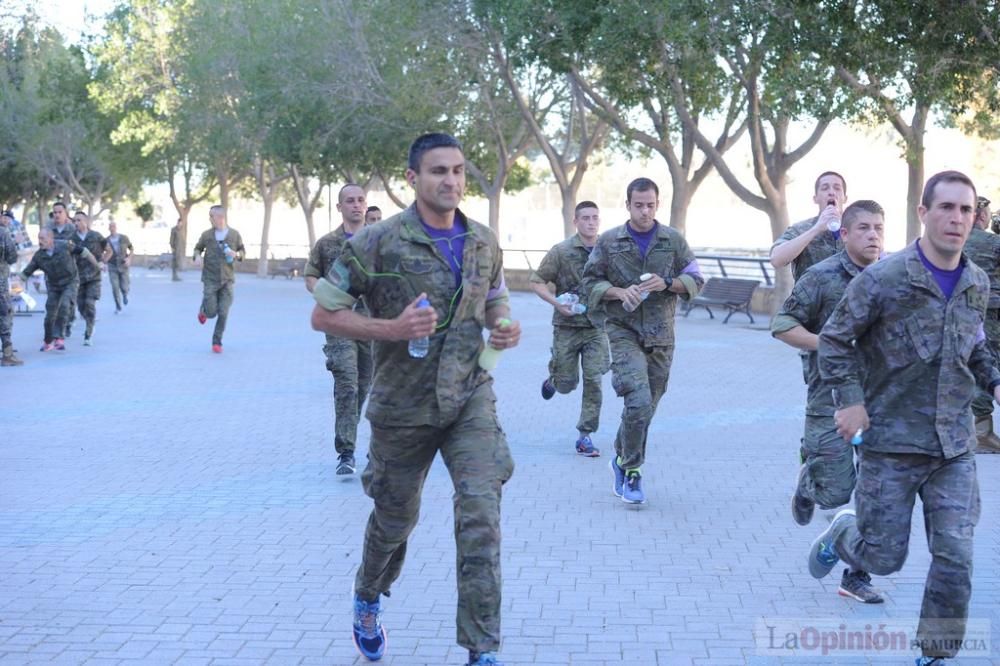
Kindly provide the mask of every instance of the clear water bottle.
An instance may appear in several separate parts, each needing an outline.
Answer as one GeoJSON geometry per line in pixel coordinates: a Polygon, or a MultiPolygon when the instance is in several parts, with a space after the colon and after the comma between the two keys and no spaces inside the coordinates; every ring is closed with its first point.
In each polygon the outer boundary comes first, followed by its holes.
{"type": "MultiPolygon", "coordinates": [[[[498,363],[502,350],[494,348],[487,341],[482,352],[480,354],[478,360],[479,365],[483,370],[491,371],[495,369],[498,363]]],[[[512,322],[506,318],[502,318],[496,323],[500,326],[507,326],[512,322]]]]}
{"type": "Polygon", "coordinates": [[[222,245],[222,249],[225,260],[228,264],[232,264],[234,262],[234,258],[230,253],[229,255],[230,250],[230,246],[225,241],[222,245]]]}
{"type": "MultiPolygon", "coordinates": [[[[836,233],[840,231],[842,224],[839,216],[827,222],[827,226],[828,230],[832,233],[836,233]]],[[[835,205],[833,201],[828,202],[828,207],[831,207],[835,205]]]]}
{"type": "Polygon", "coordinates": [[[586,305],[580,303],[579,296],[576,294],[568,292],[558,296],[556,300],[563,306],[569,306],[573,314],[581,314],[585,313],[587,309],[586,305]]]}
{"type": "MultiPolygon", "coordinates": [[[[429,351],[429,336],[413,339],[409,341],[408,348],[409,355],[413,358],[425,358],[429,351]]],[[[426,298],[422,298],[418,303],[418,308],[423,308],[430,307],[430,303],[426,298]]]]}
{"type": "MultiPolygon", "coordinates": [[[[641,301],[638,306],[632,307],[627,303],[623,301],[623,308],[628,312],[633,312],[641,305],[641,301]]],[[[640,283],[648,280],[652,278],[652,274],[645,273],[639,276],[640,283]]],[[[642,301],[646,300],[650,294],[645,291],[641,291],[641,297],[642,301]]]]}

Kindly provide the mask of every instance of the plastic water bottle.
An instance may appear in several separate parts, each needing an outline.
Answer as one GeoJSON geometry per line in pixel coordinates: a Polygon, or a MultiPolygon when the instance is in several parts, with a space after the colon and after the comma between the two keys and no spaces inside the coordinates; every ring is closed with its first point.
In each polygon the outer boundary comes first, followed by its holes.
{"type": "Polygon", "coordinates": [[[863,441],[863,428],[859,428],[854,435],[851,440],[851,445],[857,446],[861,445],[863,441]]]}
{"type": "Polygon", "coordinates": [[[568,292],[558,296],[556,300],[563,306],[569,306],[573,314],[581,314],[585,313],[587,309],[586,305],[580,303],[578,294],[568,292]]]}
{"type": "MultiPolygon", "coordinates": [[[[628,312],[632,312],[636,310],[639,306],[631,307],[628,303],[623,302],[623,308],[628,312]]],[[[652,278],[652,274],[645,273],[639,276],[640,283],[648,280],[652,278]]],[[[641,297],[642,301],[646,300],[650,294],[645,291],[641,291],[641,297]]]]}
{"type": "MultiPolygon", "coordinates": [[[[481,368],[487,371],[491,371],[495,369],[498,363],[502,350],[494,348],[487,342],[479,356],[478,363],[481,368]]],[[[497,322],[499,326],[507,326],[511,324],[510,320],[506,318],[502,318],[497,322]]]]}
{"type": "MultiPolygon", "coordinates": [[[[413,339],[409,341],[408,348],[409,355],[413,358],[425,358],[429,351],[429,336],[413,339]]],[[[418,308],[423,308],[430,307],[430,303],[426,298],[422,298],[418,303],[418,308]]]]}
{"type": "MultiPolygon", "coordinates": [[[[839,216],[834,219],[828,221],[827,226],[828,230],[832,233],[836,233],[840,231],[842,224],[839,216]]],[[[834,206],[834,203],[832,201],[828,203],[828,207],[834,206]]]]}
{"type": "Polygon", "coordinates": [[[234,257],[229,254],[230,247],[227,243],[223,243],[222,248],[223,254],[225,259],[228,264],[232,264],[234,261],[234,257]]]}

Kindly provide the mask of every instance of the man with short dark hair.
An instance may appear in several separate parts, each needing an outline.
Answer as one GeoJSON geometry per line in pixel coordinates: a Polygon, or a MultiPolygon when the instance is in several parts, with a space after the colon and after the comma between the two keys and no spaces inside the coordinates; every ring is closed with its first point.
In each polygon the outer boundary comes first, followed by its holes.
{"type": "Polygon", "coordinates": [[[613,493],[627,504],[643,504],[646,500],[641,481],[649,426],[667,386],[674,349],[674,316],[678,297],[689,299],[697,295],[704,282],[694,255],[681,234],[655,220],[659,202],[657,185],[649,178],[639,178],[628,184],[626,202],[629,218],[625,224],[600,235],[584,269],[583,290],[593,321],[596,310],[606,314],[605,328],[610,345],[612,360],[612,384],[625,403],[615,442],[615,454],[609,463],[614,476],[613,493]]]}
{"type": "Polygon", "coordinates": [[[12,267],[17,261],[18,256],[17,247],[10,229],[14,219],[12,212],[4,210],[0,215],[0,349],[2,349],[2,358],[0,358],[0,367],[11,367],[23,365],[23,361],[15,354],[12,342],[12,332],[14,308],[10,298],[9,275],[12,267]]]}
{"type": "Polygon", "coordinates": [[[381,209],[377,206],[372,205],[368,207],[365,213],[365,224],[367,225],[376,223],[382,219],[382,213],[381,209]]]}
{"type": "MultiPolygon", "coordinates": [[[[855,276],[879,259],[884,242],[884,212],[878,202],[863,200],[852,204],[844,210],[840,232],[844,250],[812,266],[800,277],[782,308],[771,320],[771,332],[777,339],[804,352],[804,372],[808,387],[805,430],[800,454],[802,462],[792,500],[792,514],[796,524],[805,525],[810,522],[816,505],[826,510],[848,504],[855,485],[854,447],[839,436],[833,416],[835,410],[829,387],[821,379],[817,362],[818,334],[855,276]]],[[[844,569],[839,594],[867,603],[880,603],[884,600],[873,586],[867,571],[844,569]]]]}
{"type": "MultiPolygon", "coordinates": [[[[62,241],[75,242],[76,228],[70,217],[67,204],[58,201],[53,204],[50,213],[50,227],[53,231],[55,241],[62,241]]],[[[59,338],[70,337],[76,314],[77,302],[77,294],[75,290],[70,296],[70,310],[65,320],[65,328],[57,334],[59,338]]]]}
{"type": "Polygon", "coordinates": [[[78,283],[78,271],[76,257],[81,257],[90,264],[92,268],[98,268],[98,261],[87,249],[68,240],[56,240],[52,229],[46,228],[39,232],[39,248],[21,274],[25,282],[37,270],[42,270],[45,276],[47,285],[46,304],[46,314],[44,324],[44,343],[40,351],[65,350],[63,334],[66,327],[66,322],[73,303],[72,296],[77,293],[78,283]]]}
{"type": "MultiPolygon", "coordinates": [[[[968,258],[987,274],[990,284],[990,293],[984,327],[987,345],[996,360],[1000,362],[1000,236],[987,231],[990,223],[990,201],[984,197],[978,196],[975,221],[965,246],[964,251],[968,258]]],[[[972,410],[974,415],[977,440],[976,452],[980,454],[1000,453],[1000,439],[994,431],[993,422],[994,407],[992,397],[986,392],[980,391],[973,401],[972,410]]]]}
{"type": "MultiPolygon", "coordinates": [[[[338,458],[336,473],[343,476],[353,475],[356,468],[355,454],[358,422],[371,383],[372,373],[372,344],[370,340],[354,340],[326,334],[326,343],[323,348],[327,370],[332,373],[334,381],[334,443],[338,458]]],[[[365,226],[366,210],[366,192],[361,186],[349,182],[338,191],[337,208],[343,223],[336,229],[320,238],[311,250],[304,272],[306,289],[312,293],[317,282],[327,274],[335,261],[339,258],[347,241],[365,226]]],[[[367,314],[363,299],[358,299],[354,310],[361,314],[367,314]]]]}
{"type": "Polygon", "coordinates": [[[839,235],[840,221],[847,193],[846,180],[839,173],[832,171],[825,171],[815,180],[813,201],[817,204],[819,212],[816,217],[801,221],[787,228],[771,247],[770,258],[772,265],[777,269],[791,264],[793,277],[796,281],[811,266],[839,252],[843,246],[839,235]]]}
{"type": "MultiPolygon", "coordinates": [[[[101,285],[101,269],[103,265],[94,266],[82,256],[77,256],[78,280],[77,303],[80,315],[85,320],[84,346],[91,346],[96,318],[96,302],[100,299],[101,285]]],[[[88,250],[90,254],[100,261],[104,257],[106,248],[106,241],[100,233],[91,229],[90,217],[82,211],[77,211],[74,215],[74,221],[77,231],[74,241],[88,250]]]]}
{"type": "Polygon", "coordinates": [[[460,144],[452,136],[437,133],[420,136],[410,148],[406,179],[415,192],[416,202],[404,212],[365,228],[349,240],[327,275],[315,285],[312,327],[343,338],[374,340],[375,378],[367,412],[372,428],[368,463],[361,481],[375,505],[366,529],[363,559],[355,581],[353,638],[361,654],[370,660],[380,659],[386,651],[380,597],[387,594],[401,571],[409,534],[418,522],[421,490],[434,459],[439,451],[453,481],[458,601],[456,623],[458,643],[469,651],[469,666],[500,666],[495,654],[500,644],[500,510],[502,486],[511,476],[514,462],[497,420],[491,375],[484,369],[482,329],[490,330],[488,345],[495,351],[516,347],[520,337],[520,324],[511,320],[499,243],[490,228],[470,220],[458,208],[465,187],[465,158],[460,144]],[[352,309],[358,298],[364,298],[372,316],[360,315],[352,309]]]}
{"type": "Polygon", "coordinates": [[[989,280],[983,271],[962,254],[973,223],[977,195],[972,181],[961,172],[949,171],[933,175],[926,183],[918,211],[925,233],[908,247],[868,267],[852,281],[820,334],[818,353],[822,381],[832,388],[838,433],[847,441],[862,435],[854,510],[843,509],[813,543],[806,563],[815,578],[825,577],[841,558],[851,567],[886,576],[901,569],[907,557],[915,497],[921,497],[927,541],[932,560],[926,582],[916,643],[923,651],[917,665],[938,663],[957,654],[965,634],[972,583],[973,534],[981,512],[976,472],[974,419],[970,408],[978,385],[1000,400],[1000,373],[986,344],[982,329],[989,298],[989,280]]]}
{"type": "Polygon", "coordinates": [[[209,319],[218,317],[212,334],[212,353],[223,353],[222,340],[231,306],[234,298],[235,272],[234,262],[243,260],[245,253],[245,247],[238,231],[228,227],[225,208],[219,204],[210,208],[210,219],[212,227],[203,232],[194,248],[193,260],[197,262],[200,254],[204,253],[204,262],[202,270],[203,299],[197,316],[199,323],[203,324],[209,319]]]}
{"type": "Polygon", "coordinates": [[[109,235],[107,239],[105,259],[116,308],[115,313],[120,313],[123,305],[127,307],[130,284],[130,267],[131,259],[134,249],[127,235],[118,233],[116,222],[109,222],[109,235]]]}
{"type": "Polygon", "coordinates": [[[584,267],[598,238],[600,220],[598,206],[593,201],[582,201],[575,206],[574,223],[578,233],[552,247],[530,279],[533,291],[553,308],[553,341],[548,375],[541,385],[542,398],[550,400],[556,392],[564,394],[574,391],[579,381],[582,367],[583,387],[581,413],[577,425],[578,437],[575,443],[575,452],[586,457],[598,457],[601,451],[594,445],[590,435],[598,429],[602,401],[601,380],[610,367],[607,336],[602,328],[594,325],[587,316],[580,295],[584,267]],[[575,296],[579,305],[559,302],[558,298],[567,295],[575,296]],[[548,283],[555,284],[555,295],[549,290],[548,283]]]}

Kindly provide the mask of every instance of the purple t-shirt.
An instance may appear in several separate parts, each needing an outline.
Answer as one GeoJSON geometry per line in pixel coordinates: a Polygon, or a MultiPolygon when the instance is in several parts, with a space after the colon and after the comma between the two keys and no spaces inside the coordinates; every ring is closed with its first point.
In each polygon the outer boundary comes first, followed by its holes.
{"type": "Polygon", "coordinates": [[[467,230],[463,221],[457,215],[454,220],[453,228],[447,230],[437,229],[428,225],[421,219],[421,223],[428,236],[432,239],[439,250],[449,264],[455,280],[455,287],[459,287],[462,281],[462,267],[464,247],[467,230]]]}
{"type": "Polygon", "coordinates": [[[945,296],[946,300],[950,300],[956,286],[964,270],[964,257],[958,267],[952,270],[948,270],[942,269],[932,264],[925,255],[918,241],[917,246],[919,256],[923,264],[933,276],[939,287],[945,296]]]}
{"type": "Polygon", "coordinates": [[[645,232],[637,232],[628,221],[626,225],[628,232],[638,245],[641,257],[645,258],[651,243],[657,234],[659,223],[655,221],[652,228],[645,232]]]}

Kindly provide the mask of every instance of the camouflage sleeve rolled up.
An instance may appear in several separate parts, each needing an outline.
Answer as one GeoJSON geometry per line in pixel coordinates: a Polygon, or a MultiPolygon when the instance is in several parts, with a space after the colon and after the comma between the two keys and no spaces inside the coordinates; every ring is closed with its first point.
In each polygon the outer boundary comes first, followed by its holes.
{"type": "Polygon", "coordinates": [[[193,255],[195,259],[206,250],[206,233],[202,233],[195,245],[193,251],[193,255]]]}
{"type": "Polygon", "coordinates": [[[819,325],[819,300],[812,295],[816,292],[815,275],[808,271],[794,286],[791,293],[780,309],[771,320],[770,329],[773,336],[786,332],[800,326],[813,333],[817,332],[819,325]]]}
{"type": "Polygon", "coordinates": [[[678,280],[684,285],[686,293],[677,295],[684,300],[689,300],[697,296],[705,282],[700,270],[696,257],[684,238],[678,235],[677,240],[679,247],[674,259],[673,269],[675,274],[667,276],[678,280]]]}
{"type": "Polygon", "coordinates": [[[318,242],[313,245],[310,251],[308,259],[304,271],[304,277],[322,278],[325,277],[322,272],[321,266],[320,243],[318,242]]]}
{"type": "Polygon", "coordinates": [[[822,379],[833,391],[835,403],[838,408],[865,403],[861,375],[861,364],[854,342],[868,331],[879,314],[879,301],[881,294],[878,282],[873,276],[874,271],[869,270],[862,273],[849,284],[843,298],[836,307],[820,332],[818,348],[819,366],[822,379]]]}
{"type": "Polygon", "coordinates": [[[240,233],[235,230],[231,230],[234,236],[234,242],[232,249],[236,252],[237,256],[234,258],[238,261],[243,261],[246,254],[246,249],[240,233]]]}
{"type": "Polygon", "coordinates": [[[545,254],[537,270],[533,272],[530,277],[531,282],[544,284],[549,283],[555,283],[559,272],[559,253],[555,247],[545,254]]]}
{"type": "Polygon", "coordinates": [[[509,293],[505,281],[503,266],[502,250],[494,239],[492,250],[493,263],[490,281],[490,287],[487,293],[485,307],[487,311],[498,306],[509,304],[509,293]]]}
{"type": "MultiPolygon", "coordinates": [[[[364,229],[345,244],[340,256],[333,262],[327,274],[317,282],[313,294],[316,301],[323,308],[332,311],[353,308],[356,301],[367,293],[370,285],[370,275],[375,272],[368,267],[374,267],[374,256],[365,256],[363,249],[369,236],[364,229]]],[[[374,238],[371,244],[374,248],[374,238]]]]}

